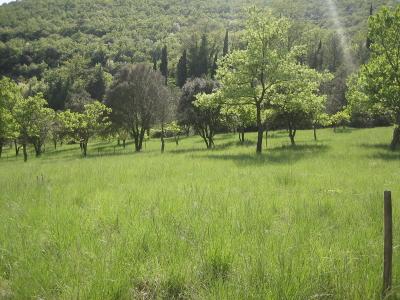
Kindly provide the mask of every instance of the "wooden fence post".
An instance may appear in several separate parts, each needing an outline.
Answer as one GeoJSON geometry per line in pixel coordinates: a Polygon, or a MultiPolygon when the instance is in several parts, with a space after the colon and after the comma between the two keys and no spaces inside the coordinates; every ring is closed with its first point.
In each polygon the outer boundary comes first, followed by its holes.
{"type": "Polygon", "coordinates": [[[382,297],[384,298],[391,289],[392,281],[392,265],[393,243],[393,238],[392,225],[393,227],[392,218],[392,200],[390,191],[385,191],[384,196],[384,259],[383,282],[383,286],[382,297]]]}

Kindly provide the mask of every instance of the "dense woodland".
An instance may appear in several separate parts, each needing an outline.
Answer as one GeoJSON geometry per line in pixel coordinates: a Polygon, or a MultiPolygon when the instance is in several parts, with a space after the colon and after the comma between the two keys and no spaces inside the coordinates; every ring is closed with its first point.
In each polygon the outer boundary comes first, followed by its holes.
{"type": "MultiPolygon", "coordinates": [[[[203,138],[208,148],[213,148],[213,137],[217,131],[239,130],[243,142],[245,131],[255,129],[259,131],[258,152],[261,152],[262,133],[275,128],[287,128],[293,145],[296,131],[301,128],[348,125],[363,127],[393,124],[393,111],[385,109],[366,110],[361,106],[349,110],[349,100],[359,88],[347,90],[349,81],[356,83],[356,72],[371,58],[371,46],[374,42],[368,34],[368,20],[383,5],[394,7],[395,1],[338,1],[334,6],[332,1],[238,1],[201,1],[65,0],[39,1],[24,0],[0,6],[0,75],[5,77],[2,82],[3,95],[7,88],[36,104],[38,110],[50,108],[61,116],[64,132],[56,134],[75,137],[85,154],[89,137],[99,130],[85,128],[85,123],[112,124],[105,135],[113,134],[125,143],[128,138],[134,138],[136,150],[140,151],[145,134],[150,135],[150,128],[156,128],[160,133],[164,150],[164,136],[189,133],[191,129],[203,138]],[[222,95],[228,101],[237,90],[226,88],[235,84],[229,74],[233,65],[238,71],[246,58],[265,66],[254,85],[254,95],[262,85],[262,92],[254,103],[239,101],[240,110],[217,100],[222,95]],[[272,55],[276,50],[280,56],[275,65],[273,59],[269,63],[251,56],[252,47],[257,48],[257,35],[249,39],[253,32],[263,32],[268,26],[278,37],[270,36],[275,44],[266,49],[272,55]],[[288,20],[281,24],[266,20],[264,29],[251,24],[250,9],[254,5],[263,9],[257,18],[268,16],[272,20],[288,20]],[[271,72],[284,63],[275,81],[267,82],[264,72],[271,72]],[[131,115],[126,112],[126,104],[118,101],[132,97],[131,115]],[[201,97],[201,94],[213,94],[222,84],[222,92],[216,97],[201,97]],[[274,97],[268,98],[267,84],[274,85],[274,97]],[[290,84],[279,85],[282,76],[291,77],[290,84]],[[135,93],[141,97],[141,104],[133,100],[135,93]],[[66,132],[65,124],[70,124],[70,132],[66,132]]],[[[18,135],[22,148],[32,142],[28,133],[18,135]]],[[[35,147],[37,155],[41,154],[40,144],[35,147]]],[[[18,139],[13,140],[18,154],[18,139]]],[[[13,110],[15,104],[8,104],[9,111],[13,110]]],[[[243,69],[243,73],[260,71],[243,69]]]]}
{"type": "MultiPolygon", "coordinates": [[[[209,65],[211,69],[215,55],[222,56],[225,31],[230,30],[229,50],[243,47],[241,35],[243,29],[247,6],[254,5],[254,1],[239,0],[221,1],[170,1],[154,0],[150,1],[112,0],[50,0],[25,0],[0,7],[0,74],[31,85],[33,90],[43,92],[51,107],[58,109],[64,109],[69,99],[77,96],[99,100],[104,96],[104,88],[99,90],[95,84],[106,84],[122,64],[143,62],[148,63],[160,60],[163,46],[167,45],[169,57],[168,74],[170,81],[175,82],[177,75],[177,63],[186,49],[189,60],[197,60],[191,49],[201,42],[201,38],[204,33],[208,40],[209,65]]],[[[337,73],[337,77],[328,88],[330,96],[329,111],[335,112],[345,105],[344,93],[345,79],[347,72],[341,57],[342,51],[327,2],[319,0],[307,1],[275,1],[259,0],[258,5],[271,7],[277,15],[287,16],[298,22],[293,37],[301,39],[307,43],[308,50],[307,57],[308,63],[337,73]],[[318,50],[319,59],[313,58],[318,50]]],[[[351,51],[357,64],[366,59],[364,46],[366,39],[368,17],[370,13],[370,1],[337,1],[340,19],[348,34],[351,41],[351,51]]],[[[390,0],[373,1],[373,11],[383,4],[393,4],[390,0]]]]}

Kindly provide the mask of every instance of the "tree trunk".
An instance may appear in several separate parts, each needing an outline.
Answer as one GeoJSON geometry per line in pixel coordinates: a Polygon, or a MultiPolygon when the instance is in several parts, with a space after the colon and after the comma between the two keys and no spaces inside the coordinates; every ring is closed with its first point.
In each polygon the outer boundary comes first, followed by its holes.
{"type": "Polygon", "coordinates": [[[164,127],[162,124],[161,133],[161,153],[164,153],[165,149],[165,145],[164,134],[164,127]]]}
{"type": "Polygon", "coordinates": [[[122,143],[124,150],[126,147],[126,141],[127,140],[123,139],[123,143],[122,143]]]}
{"type": "Polygon", "coordinates": [[[28,157],[27,154],[26,143],[23,143],[22,148],[23,148],[24,162],[27,162],[28,157]]]}
{"type": "Polygon", "coordinates": [[[241,127],[239,130],[239,139],[242,144],[245,142],[245,131],[244,127],[241,127]]]}
{"type": "Polygon", "coordinates": [[[261,104],[259,103],[256,104],[257,115],[257,119],[258,135],[257,144],[257,148],[256,150],[257,154],[261,154],[262,152],[263,133],[264,130],[261,118],[261,104]]]}
{"type": "Polygon", "coordinates": [[[400,143],[400,125],[396,125],[395,129],[394,129],[392,141],[390,147],[393,150],[395,150],[398,146],[400,143]]]}
{"type": "Polygon", "coordinates": [[[265,132],[265,146],[267,150],[268,147],[268,129],[266,129],[265,132]]]}
{"type": "Polygon", "coordinates": [[[215,145],[213,140],[213,136],[211,134],[208,138],[208,149],[213,149],[215,145]]]}
{"type": "MultiPolygon", "coordinates": [[[[144,135],[146,133],[146,129],[142,128],[141,130],[140,128],[140,132],[138,132],[134,135],[135,143],[135,150],[136,152],[140,152],[142,150],[144,135]]],[[[149,131],[148,128],[147,131],[149,131]]]]}
{"type": "Polygon", "coordinates": [[[53,141],[54,145],[54,149],[57,150],[57,141],[55,138],[53,141]]]}
{"type": "Polygon", "coordinates": [[[176,147],[177,146],[179,145],[179,134],[175,136],[176,147]]]}
{"type": "Polygon", "coordinates": [[[290,121],[288,123],[289,135],[292,147],[293,146],[295,146],[295,141],[296,129],[294,129],[290,121]]]}
{"type": "Polygon", "coordinates": [[[33,143],[35,151],[35,153],[36,157],[37,157],[41,156],[42,150],[42,146],[40,142],[41,141],[35,141],[37,142],[33,143]]]}
{"type": "Polygon", "coordinates": [[[207,149],[210,149],[210,146],[207,138],[205,137],[203,137],[203,139],[206,145],[207,149]]]}
{"type": "Polygon", "coordinates": [[[203,129],[198,130],[199,134],[203,139],[206,145],[207,149],[210,149],[211,145],[210,145],[208,137],[207,130],[202,128],[203,129]]]}
{"type": "Polygon", "coordinates": [[[315,125],[313,127],[314,136],[314,140],[317,141],[317,129],[315,125]]]}
{"type": "Polygon", "coordinates": [[[82,142],[80,142],[80,146],[81,152],[84,151],[84,146],[82,142]]]}
{"type": "Polygon", "coordinates": [[[3,143],[0,143],[0,159],[2,155],[3,146],[3,143]]]}
{"type": "Polygon", "coordinates": [[[119,138],[117,141],[117,146],[121,146],[121,142],[119,138]]]}
{"type": "Polygon", "coordinates": [[[87,142],[83,142],[82,145],[83,149],[83,153],[84,157],[87,157],[87,145],[88,143],[87,142]]]}
{"type": "Polygon", "coordinates": [[[19,154],[19,152],[20,148],[18,147],[17,140],[14,140],[15,152],[17,157],[19,154]]]}

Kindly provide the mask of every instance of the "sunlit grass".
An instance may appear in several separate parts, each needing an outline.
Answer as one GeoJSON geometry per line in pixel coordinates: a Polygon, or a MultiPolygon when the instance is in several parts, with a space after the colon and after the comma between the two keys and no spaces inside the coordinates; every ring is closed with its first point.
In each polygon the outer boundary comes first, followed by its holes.
{"type": "Polygon", "coordinates": [[[135,154],[131,144],[124,150],[113,143],[102,142],[90,145],[88,158],[82,159],[77,145],[64,146],[55,151],[48,146],[47,152],[39,160],[31,156],[25,165],[22,158],[14,158],[12,149],[8,150],[0,162],[0,298],[25,299],[171,299],[176,298],[213,299],[379,299],[381,290],[383,243],[382,238],[383,190],[392,190],[394,198],[394,279],[395,291],[400,284],[399,227],[400,207],[400,153],[388,151],[392,128],[363,130],[347,130],[335,134],[330,130],[320,130],[318,142],[314,142],[311,131],[299,131],[298,146],[291,149],[285,132],[273,132],[269,142],[270,149],[260,156],[255,155],[255,134],[247,134],[249,141],[243,146],[238,144],[238,136],[231,134],[218,136],[215,150],[207,151],[198,137],[185,138],[177,147],[172,140],[167,144],[166,153],[161,156],[159,140],[148,141],[143,153],[135,154]]]}

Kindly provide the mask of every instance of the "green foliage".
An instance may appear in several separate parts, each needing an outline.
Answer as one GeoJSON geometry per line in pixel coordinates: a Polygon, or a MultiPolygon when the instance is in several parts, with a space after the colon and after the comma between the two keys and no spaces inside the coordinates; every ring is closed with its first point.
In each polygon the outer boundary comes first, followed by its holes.
{"type": "Polygon", "coordinates": [[[23,147],[24,153],[24,160],[27,161],[26,147],[31,141],[35,148],[36,155],[39,156],[42,151],[42,147],[49,133],[54,113],[52,109],[46,107],[47,103],[42,94],[37,94],[37,95],[24,98],[22,97],[18,98],[13,108],[12,113],[14,119],[18,129],[18,137],[23,147]]]}
{"type": "Polygon", "coordinates": [[[78,141],[81,145],[81,149],[85,157],[87,154],[87,146],[90,138],[96,135],[100,136],[107,132],[110,128],[111,124],[109,117],[112,110],[101,103],[97,101],[84,105],[84,110],[82,113],[78,112],[72,112],[69,110],[63,112],[58,115],[62,124],[64,134],[73,140],[78,141]]]}
{"type": "Polygon", "coordinates": [[[345,126],[349,125],[351,118],[349,113],[347,109],[345,109],[343,110],[338,112],[330,117],[330,122],[334,128],[341,126],[345,127],[345,126]]]}
{"type": "Polygon", "coordinates": [[[112,113],[111,117],[115,127],[128,131],[135,141],[135,145],[136,151],[141,151],[145,132],[149,130],[158,120],[162,123],[167,122],[168,111],[171,98],[169,91],[165,85],[165,79],[160,72],[154,71],[150,66],[143,64],[137,65],[125,65],[115,77],[111,85],[106,98],[106,104],[112,109],[112,113]]]}
{"type": "Polygon", "coordinates": [[[13,82],[8,78],[5,77],[0,80],[0,149],[0,157],[1,155],[1,150],[3,146],[7,140],[16,138],[18,135],[18,129],[13,116],[13,109],[16,103],[22,98],[21,89],[13,82]]]}
{"type": "Polygon", "coordinates": [[[192,126],[197,134],[199,134],[203,139],[208,149],[215,147],[213,139],[220,122],[220,111],[221,107],[217,104],[212,106],[203,106],[196,103],[198,97],[206,97],[214,92],[219,87],[218,82],[209,79],[199,78],[194,78],[196,79],[189,80],[182,89],[182,94],[178,106],[178,113],[179,123],[182,125],[192,126]]]}
{"type": "Polygon", "coordinates": [[[220,61],[217,76],[221,83],[222,89],[212,96],[205,96],[199,100],[199,105],[206,107],[221,105],[234,108],[227,110],[236,111],[236,116],[243,116],[242,127],[247,126],[251,119],[255,120],[258,130],[259,137],[257,145],[257,152],[261,152],[264,127],[263,112],[267,109],[274,109],[279,114],[290,131],[292,143],[294,143],[294,136],[300,122],[305,122],[319,112],[324,110],[326,98],[319,95],[321,84],[331,79],[331,75],[319,73],[299,62],[299,58],[304,54],[304,46],[288,43],[292,25],[287,19],[274,17],[270,12],[265,12],[252,9],[249,13],[245,36],[247,46],[246,50],[235,50],[220,61]],[[251,117],[247,115],[251,110],[256,114],[251,117]]]}
{"type": "Polygon", "coordinates": [[[274,85],[274,98],[272,101],[272,106],[275,110],[289,131],[289,136],[293,145],[295,144],[294,139],[298,128],[305,127],[309,124],[316,126],[319,120],[326,109],[326,96],[320,94],[320,88],[323,83],[331,79],[330,73],[319,73],[313,69],[297,63],[285,62],[280,67],[282,71],[283,79],[274,85]]]}
{"type": "Polygon", "coordinates": [[[371,55],[369,62],[362,67],[357,79],[351,79],[350,86],[349,97],[351,101],[353,109],[358,105],[369,104],[370,108],[377,107],[381,107],[390,112],[396,127],[392,142],[392,148],[395,148],[400,142],[399,128],[400,124],[400,58],[398,49],[400,48],[400,5],[393,9],[384,8],[377,14],[370,18],[369,27],[369,37],[372,44],[370,45],[371,55]]]}

